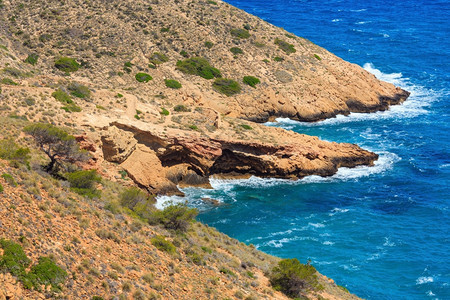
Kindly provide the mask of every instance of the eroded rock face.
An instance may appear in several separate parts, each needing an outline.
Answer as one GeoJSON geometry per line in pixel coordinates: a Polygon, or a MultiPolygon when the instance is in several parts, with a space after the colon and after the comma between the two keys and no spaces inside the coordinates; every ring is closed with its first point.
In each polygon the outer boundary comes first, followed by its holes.
{"type": "MultiPolygon", "coordinates": [[[[172,194],[180,194],[176,184],[187,185],[208,186],[208,177],[217,174],[224,176],[244,176],[253,175],[263,177],[288,178],[295,179],[310,175],[330,176],[334,174],[339,167],[354,167],[360,165],[372,165],[378,155],[351,144],[341,144],[322,141],[317,138],[286,131],[282,129],[262,126],[255,130],[254,136],[250,136],[245,139],[232,139],[228,133],[211,136],[175,131],[165,131],[158,127],[139,122],[129,124],[122,122],[113,122],[110,128],[104,133],[106,137],[111,131],[118,137],[116,145],[114,139],[110,139],[103,145],[107,153],[119,153],[118,148],[124,144],[123,138],[127,137],[126,145],[136,145],[128,150],[126,158],[122,161],[121,166],[137,184],[153,193],[172,194]],[[258,141],[261,136],[259,130],[263,130],[264,138],[276,138],[277,144],[258,141]]],[[[111,161],[115,161],[116,156],[111,155],[104,157],[111,161]]]]}

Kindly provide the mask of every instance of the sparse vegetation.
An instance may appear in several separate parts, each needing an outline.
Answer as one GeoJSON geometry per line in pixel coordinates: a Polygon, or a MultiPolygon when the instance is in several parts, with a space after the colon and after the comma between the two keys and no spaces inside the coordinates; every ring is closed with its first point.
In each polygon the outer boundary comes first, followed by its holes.
{"type": "Polygon", "coordinates": [[[165,82],[166,87],[168,87],[174,89],[180,89],[182,87],[181,83],[178,82],[178,81],[170,79],[166,79],[165,82]]]}
{"type": "Polygon", "coordinates": [[[158,52],[154,52],[156,53],[153,53],[149,60],[152,64],[157,65],[161,64],[168,61],[169,60],[167,56],[165,54],[158,52]]]}
{"type": "Polygon", "coordinates": [[[55,67],[60,70],[68,73],[77,71],[80,67],[80,65],[75,59],[68,57],[59,57],[55,62],[55,67]]]}
{"type": "Polygon", "coordinates": [[[230,52],[231,52],[236,55],[239,54],[243,54],[243,50],[241,48],[237,47],[232,47],[231,49],[230,47],[230,52]]]}
{"type": "Polygon", "coordinates": [[[241,86],[236,81],[229,79],[222,78],[218,78],[214,81],[213,85],[213,89],[218,92],[226,95],[227,96],[231,96],[240,93],[241,89],[241,86]]]}
{"type": "Polygon", "coordinates": [[[214,44],[212,42],[208,41],[207,40],[204,44],[204,45],[206,48],[211,49],[212,48],[214,44]]]}
{"type": "Polygon", "coordinates": [[[314,53],[314,57],[318,60],[321,61],[322,59],[319,55],[315,54],[314,53]]]}
{"type": "Polygon", "coordinates": [[[250,34],[248,30],[241,28],[235,28],[230,31],[231,35],[237,38],[244,39],[246,39],[250,37],[250,34]]]}
{"type": "Polygon", "coordinates": [[[260,81],[257,77],[251,76],[246,76],[243,78],[243,82],[248,85],[254,88],[256,87],[256,85],[260,83],[260,81]]]}
{"type": "Polygon", "coordinates": [[[180,104],[178,105],[176,105],[173,109],[174,111],[179,112],[190,112],[190,109],[184,105],[180,104]]]}
{"type": "Polygon", "coordinates": [[[149,81],[153,79],[149,74],[145,73],[138,73],[135,75],[135,79],[139,82],[143,82],[147,83],[149,81]]]}
{"type": "Polygon", "coordinates": [[[208,61],[204,58],[198,57],[192,57],[194,58],[189,58],[182,61],[178,61],[176,65],[178,70],[182,72],[187,74],[196,75],[206,79],[210,79],[217,78],[221,77],[221,72],[217,69],[211,66],[208,61]]]}
{"type": "Polygon", "coordinates": [[[72,82],[73,83],[69,84],[68,89],[70,92],[70,94],[74,96],[79,98],[86,99],[90,97],[91,92],[88,87],[78,83],[72,82]]]}
{"type": "Polygon", "coordinates": [[[167,109],[163,108],[161,108],[160,114],[166,116],[168,116],[170,113],[167,109]]]}
{"type": "Polygon", "coordinates": [[[175,254],[176,252],[176,247],[171,242],[166,240],[163,236],[159,235],[156,235],[156,236],[150,239],[151,243],[158,249],[162,251],[166,252],[170,254],[175,254]]]}
{"type": "Polygon", "coordinates": [[[295,50],[294,45],[287,42],[278,38],[275,39],[275,44],[278,45],[279,48],[287,54],[295,53],[296,52],[296,48],[295,50]]]}
{"type": "Polygon", "coordinates": [[[100,195],[100,191],[97,190],[95,186],[96,184],[101,182],[101,177],[97,174],[96,170],[81,170],[66,174],[67,179],[70,184],[72,190],[81,195],[86,196],[90,198],[98,197],[100,195]]]}
{"type": "Polygon", "coordinates": [[[34,66],[38,62],[38,58],[39,58],[38,54],[34,53],[30,54],[29,54],[27,58],[23,61],[26,63],[30,64],[34,66]]]}

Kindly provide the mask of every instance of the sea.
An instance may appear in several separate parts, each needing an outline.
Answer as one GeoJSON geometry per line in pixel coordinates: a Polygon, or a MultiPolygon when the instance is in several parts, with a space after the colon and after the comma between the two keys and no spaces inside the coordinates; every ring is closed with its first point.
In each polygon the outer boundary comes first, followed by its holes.
{"type": "Polygon", "coordinates": [[[332,177],[310,176],[297,181],[252,178],[244,180],[224,180],[212,179],[213,190],[190,188],[183,189],[186,198],[159,197],[157,204],[161,206],[168,201],[185,201],[200,210],[199,220],[247,244],[252,244],[264,252],[284,258],[297,258],[305,264],[308,259],[321,272],[360,297],[368,299],[450,299],[450,1],[446,0],[253,0],[228,0],[227,2],[297,35],[310,40],[348,61],[359,65],[380,79],[397,85],[411,92],[411,96],[406,102],[387,111],[368,114],[354,113],[314,123],[303,123],[281,118],[266,125],[280,127],[315,136],[328,141],[355,143],[380,155],[374,167],[342,168],[332,177]],[[218,206],[202,203],[205,196],[223,202],[218,206]]]}

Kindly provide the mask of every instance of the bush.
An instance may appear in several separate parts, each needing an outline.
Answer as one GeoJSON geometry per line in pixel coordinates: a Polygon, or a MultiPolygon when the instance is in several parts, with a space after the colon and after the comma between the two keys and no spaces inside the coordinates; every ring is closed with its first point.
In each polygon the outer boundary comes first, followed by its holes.
{"type": "Polygon", "coordinates": [[[243,78],[243,82],[248,85],[254,88],[257,86],[255,85],[260,83],[260,80],[257,78],[253,76],[246,76],[243,78]]]}
{"type": "Polygon", "coordinates": [[[157,52],[156,52],[152,54],[149,60],[149,61],[155,65],[161,64],[168,61],[169,60],[167,56],[164,54],[157,52]]]}
{"type": "Polygon", "coordinates": [[[212,42],[208,41],[207,40],[204,44],[204,45],[206,48],[211,49],[212,48],[214,44],[212,42]]]}
{"type": "Polygon", "coordinates": [[[284,61],[284,58],[276,56],[276,57],[273,58],[274,61],[279,62],[284,61]]]}
{"type": "Polygon", "coordinates": [[[314,54],[314,56],[317,60],[321,61],[319,60],[322,60],[320,56],[316,54],[314,54]]]}
{"type": "Polygon", "coordinates": [[[11,79],[9,78],[3,78],[0,83],[7,85],[13,85],[17,86],[19,84],[17,83],[11,79]]]}
{"type": "Polygon", "coordinates": [[[88,87],[85,86],[77,83],[71,83],[70,85],[69,83],[68,90],[69,90],[71,95],[80,98],[85,99],[90,97],[91,92],[88,87]]]}
{"type": "Polygon", "coordinates": [[[48,257],[40,257],[38,264],[33,266],[27,276],[33,283],[33,287],[37,288],[42,285],[47,286],[51,286],[55,290],[60,290],[60,284],[64,283],[67,276],[67,272],[61,268],[52,260],[48,257]]]}
{"type": "Polygon", "coordinates": [[[218,92],[226,95],[227,96],[231,96],[237,94],[241,91],[241,86],[236,81],[229,79],[222,78],[218,78],[214,81],[213,85],[213,89],[218,92]]]}
{"type": "Polygon", "coordinates": [[[67,179],[70,184],[72,190],[81,195],[89,196],[87,197],[91,198],[98,197],[100,193],[95,187],[95,184],[101,182],[101,177],[97,174],[96,170],[80,170],[82,171],[77,171],[67,174],[67,179]]]}
{"type": "Polygon", "coordinates": [[[320,290],[324,288],[319,284],[317,279],[316,270],[313,266],[301,264],[296,258],[292,259],[284,259],[280,261],[277,266],[273,268],[269,278],[274,289],[282,292],[291,297],[300,297],[302,294],[311,290],[320,290]]]}
{"type": "Polygon", "coordinates": [[[8,240],[0,239],[0,246],[3,250],[3,254],[0,258],[0,271],[4,272],[8,272],[17,277],[24,276],[26,272],[25,273],[25,269],[30,265],[31,261],[27,256],[20,245],[8,240]]]}
{"type": "Polygon", "coordinates": [[[153,79],[149,74],[145,73],[138,73],[135,75],[135,79],[139,82],[147,82],[153,79]]]}
{"type": "Polygon", "coordinates": [[[198,213],[198,210],[194,208],[190,208],[183,204],[174,204],[166,207],[162,210],[155,211],[153,215],[153,222],[157,222],[163,225],[165,228],[180,231],[186,231],[191,223],[193,222],[198,213]]]}
{"type": "Polygon", "coordinates": [[[23,284],[25,288],[30,289],[34,287],[36,290],[40,290],[41,285],[50,286],[56,290],[60,289],[59,285],[64,282],[67,276],[67,273],[57,265],[48,257],[40,257],[38,264],[32,266],[29,272],[27,274],[27,269],[32,261],[27,256],[20,245],[10,241],[2,239],[0,239],[0,246],[3,250],[3,254],[0,258],[0,272],[8,272],[19,279],[23,284]]]}
{"type": "Polygon", "coordinates": [[[232,29],[230,32],[232,36],[243,39],[246,39],[250,37],[250,34],[248,30],[244,29],[240,29],[234,28],[236,29],[232,29]]]}
{"type": "Polygon", "coordinates": [[[161,108],[161,112],[160,113],[161,115],[168,116],[170,113],[167,109],[163,108],[161,108]]]}
{"type": "Polygon", "coordinates": [[[13,140],[9,139],[2,139],[4,140],[0,140],[0,158],[9,160],[14,167],[18,167],[21,163],[22,164],[28,165],[30,157],[29,152],[30,154],[30,149],[25,147],[26,148],[19,147],[13,140]]]}
{"type": "Polygon", "coordinates": [[[128,208],[141,217],[147,219],[151,217],[152,211],[154,211],[154,205],[153,207],[154,202],[153,198],[152,198],[140,189],[135,187],[131,187],[123,192],[120,197],[120,201],[121,205],[128,208]]]}
{"type": "Polygon", "coordinates": [[[275,40],[275,44],[279,46],[278,47],[286,53],[289,54],[294,53],[296,52],[296,48],[295,50],[294,45],[290,44],[289,43],[277,38],[275,40]]]}
{"type": "Polygon", "coordinates": [[[0,193],[3,193],[4,189],[4,188],[0,183],[0,193]]]}
{"type": "Polygon", "coordinates": [[[194,58],[189,58],[182,61],[178,61],[176,65],[178,70],[184,73],[189,74],[196,75],[206,79],[210,79],[217,78],[221,77],[221,72],[217,69],[211,66],[208,61],[204,58],[198,57],[192,57],[194,58]]]}
{"type": "Polygon", "coordinates": [[[185,50],[181,50],[183,51],[180,51],[180,55],[186,58],[190,57],[189,56],[189,55],[185,50]]]}
{"type": "Polygon", "coordinates": [[[16,187],[18,185],[14,178],[10,174],[6,173],[5,173],[0,176],[11,186],[16,187]]]}
{"type": "Polygon", "coordinates": [[[176,252],[176,247],[171,242],[166,240],[163,236],[157,235],[154,237],[150,239],[151,243],[158,249],[162,251],[166,252],[170,254],[175,254],[176,252]]]}
{"type": "Polygon", "coordinates": [[[61,89],[59,87],[59,89],[53,92],[52,95],[54,98],[60,102],[67,104],[71,104],[74,103],[70,96],[65,92],[61,89]]]}
{"type": "Polygon", "coordinates": [[[179,104],[180,105],[176,105],[174,108],[174,111],[179,112],[190,112],[191,110],[187,107],[183,105],[179,104]]]}
{"type": "Polygon", "coordinates": [[[166,79],[165,82],[166,87],[168,87],[174,89],[178,89],[182,87],[181,83],[178,82],[178,81],[170,79],[166,79]]]}
{"type": "Polygon", "coordinates": [[[253,129],[250,125],[244,124],[240,124],[239,126],[246,130],[252,130],[253,129]]]}
{"type": "Polygon", "coordinates": [[[24,61],[26,63],[33,65],[33,66],[36,65],[37,62],[39,57],[38,54],[34,53],[29,55],[28,56],[24,61]]]}
{"type": "Polygon", "coordinates": [[[74,72],[78,70],[80,66],[76,60],[72,58],[66,57],[59,57],[55,62],[55,67],[60,70],[64,72],[74,72]]]}
{"type": "Polygon", "coordinates": [[[238,54],[243,54],[243,50],[241,48],[237,47],[232,47],[230,50],[233,54],[237,55],[238,54]]]}

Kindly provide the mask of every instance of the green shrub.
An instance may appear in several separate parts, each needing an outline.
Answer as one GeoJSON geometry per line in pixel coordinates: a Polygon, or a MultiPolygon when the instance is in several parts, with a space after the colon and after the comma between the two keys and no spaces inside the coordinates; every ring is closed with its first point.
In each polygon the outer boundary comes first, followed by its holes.
{"type": "Polygon", "coordinates": [[[53,92],[52,95],[54,98],[60,102],[67,104],[72,104],[73,102],[73,101],[69,95],[60,88],[59,89],[53,92]]]}
{"type": "Polygon", "coordinates": [[[9,272],[14,276],[19,277],[24,276],[26,272],[26,268],[30,265],[31,261],[27,256],[23,250],[21,245],[20,245],[8,240],[0,239],[0,246],[3,250],[3,254],[0,258],[0,271],[5,272],[9,272]]]}
{"type": "Polygon", "coordinates": [[[33,282],[33,286],[38,289],[41,285],[48,286],[50,285],[54,290],[60,290],[60,284],[64,283],[67,276],[67,272],[61,268],[52,260],[48,257],[40,257],[38,264],[34,265],[26,276],[33,282]]]}
{"type": "Polygon", "coordinates": [[[155,65],[161,64],[168,61],[169,60],[167,56],[164,54],[157,52],[156,52],[152,54],[149,60],[149,61],[155,65]]]}
{"type": "Polygon", "coordinates": [[[250,34],[248,30],[239,28],[235,28],[230,31],[231,35],[237,38],[246,39],[250,37],[250,34]]]}
{"type": "Polygon", "coordinates": [[[276,56],[276,57],[273,58],[274,61],[279,62],[284,61],[284,58],[276,56]]]}
{"type": "Polygon", "coordinates": [[[181,55],[186,58],[190,57],[189,56],[188,54],[185,50],[181,50],[183,51],[180,51],[180,55],[181,55]]]}
{"type": "Polygon", "coordinates": [[[133,64],[132,63],[128,61],[129,62],[125,62],[124,65],[124,67],[131,68],[132,68],[133,64]]]}
{"type": "Polygon", "coordinates": [[[191,110],[187,107],[183,105],[179,104],[180,105],[176,105],[173,110],[177,112],[190,112],[191,110]]]}
{"type": "Polygon", "coordinates": [[[198,130],[198,126],[194,125],[189,125],[189,128],[193,130],[198,130]]]}
{"type": "Polygon", "coordinates": [[[3,193],[4,189],[4,188],[0,183],[0,193],[3,193]]]}
{"type": "Polygon", "coordinates": [[[29,55],[28,56],[24,61],[26,63],[33,65],[33,66],[36,65],[37,62],[39,57],[38,54],[34,53],[29,55]]]}
{"type": "Polygon", "coordinates": [[[165,83],[166,87],[168,87],[174,89],[178,89],[182,87],[181,83],[178,82],[178,81],[170,79],[165,79],[165,83]]]}
{"type": "Polygon", "coordinates": [[[157,235],[154,237],[150,239],[151,243],[158,249],[162,251],[166,252],[170,254],[175,254],[176,252],[176,247],[171,242],[166,240],[163,236],[157,235]]]}
{"type": "Polygon", "coordinates": [[[34,98],[28,97],[30,98],[27,98],[24,100],[27,105],[30,106],[34,106],[36,104],[36,100],[34,98]]]}
{"type": "Polygon", "coordinates": [[[194,58],[189,58],[182,61],[178,61],[176,65],[178,70],[184,73],[189,74],[196,75],[206,79],[210,79],[217,78],[221,77],[221,72],[217,69],[211,66],[208,61],[204,58],[198,57],[192,57],[194,58]]]}
{"type": "Polygon", "coordinates": [[[72,103],[73,104],[66,105],[61,107],[61,109],[65,110],[67,112],[80,112],[82,110],[81,107],[77,106],[76,104],[72,103]]]}
{"type": "Polygon", "coordinates": [[[314,56],[317,60],[321,61],[319,60],[322,60],[320,56],[316,54],[314,54],[314,56]]]}
{"type": "Polygon", "coordinates": [[[232,47],[231,49],[230,47],[230,51],[234,54],[236,55],[239,54],[243,54],[243,50],[241,48],[237,47],[232,47]]]}
{"type": "Polygon", "coordinates": [[[163,108],[161,108],[161,112],[160,113],[161,115],[168,116],[170,113],[167,109],[163,108]]]}
{"type": "Polygon", "coordinates": [[[64,72],[74,72],[78,70],[80,66],[76,60],[72,58],[66,57],[59,57],[55,62],[55,67],[60,70],[64,72]]]}
{"type": "Polygon", "coordinates": [[[25,148],[20,147],[11,139],[4,139],[0,141],[0,158],[4,159],[9,160],[11,164],[15,167],[17,167],[21,164],[28,165],[30,157],[30,149],[25,147],[25,148]]]}
{"type": "Polygon", "coordinates": [[[260,83],[260,80],[257,78],[253,76],[246,76],[243,78],[243,82],[248,85],[254,88],[257,86],[255,85],[260,83]]]}
{"type": "Polygon", "coordinates": [[[155,200],[140,189],[135,187],[130,188],[125,190],[120,196],[120,201],[121,205],[130,209],[140,217],[147,219],[151,217],[152,212],[155,210],[153,205],[155,200]]]}
{"type": "Polygon", "coordinates": [[[226,95],[227,96],[231,96],[237,94],[241,91],[241,86],[236,81],[229,79],[222,78],[218,78],[214,81],[213,85],[213,89],[218,92],[226,95]]]}
{"type": "Polygon", "coordinates": [[[17,83],[11,79],[9,78],[3,78],[0,83],[7,85],[13,85],[17,86],[19,84],[17,83]]]}
{"type": "Polygon", "coordinates": [[[80,98],[85,99],[90,97],[91,92],[88,87],[85,86],[77,83],[71,82],[73,83],[69,84],[68,89],[69,90],[71,95],[80,98]]]}
{"type": "Polygon", "coordinates": [[[279,46],[278,47],[286,53],[289,54],[297,52],[293,45],[278,38],[275,39],[275,44],[279,46]]]}
{"type": "Polygon", "coordinates": [[[319,283],[317,279],[316,270],[313,266],[301,264],[296,258],[292,259],[284,259],[280,261],[277,266],[273,268],[269,277],[271,283],[274,289],[282,292],[291,297],[300,297],[302,294],[311,290],[320,290],[324,288],[319,283]]]}
{"type": "Polygon", "coordinates": [[[0,176],[11,186],[16,187],[18,185],[14,178],[13,177],[13,176],[7,173],[4,173],[0,176]]]}
{"type": "Polygon", "coordinates": [[[206,48],[211,49],[212,48],[214,44],[212,42],[208,41],[207,40],[204,44],[204,45],[206,48]]]}
{"type": "Polygon", "coordinates": [[[30,271],[27,274],[27,269],[32,261],[27,256],[20,245],[10,241],[2,239],[0,239],[0,246],[3,250],[3,254],[0,258],[0,272],[8,272],[19,279],[27,289],[35,288],[36,290],[40,290],[42,285],[46,286],[50,286],[55,290],[59,290],[61,285],[65,280],[67,276],[67,273],[48,257],[40,257],[37,264],[31,267],[30,271]]]}
{"type": "Polygon", "coordinates": [[[115,233],[102,228],[101,229],[97,229],[95,232],[98,237],[102,239],[108,239],[112,240],[117,243],[120,243],[120,239],[115,235],[115,233]]]}
{"type": "Polygon", "coordinates": [[[252,130],[253,129],[250,125],[244,124],[240,124],[239,126],[246,130],[252,130]]]}
{"type": "Polygon", "coordinates": [[[96,170],[80,170],[82,171],[77,171],[67,174],[67,179],[70,184],[72,190],[81,195],[89,196],[87,197],[91,198],[98,197],[100,193],[95,187],[95,184],[101,182],[101,177],[97,174],[96,170]]]}
{"type": "Polygon", "coordinates": [[[222,266],[221,268],[220,266],[219,272],[225,274],[235,277],[236,277],[236,274],[230,270],[222,266]]]}
{"type": "Polygon", "coordinates": [[[208,0],[208,3],[213,5],[217,5],[217,2],[210,0],[208,0]]]}
{"type": "Polygon", "coordinates": [[[348,293],[350,293],[348,289],[346,287],[339,285],[336,286],[345,292],[348,293]]]}
{"type": "Polygon", "coordinates": [[[139,82],[147,82],[153,79],[149,74],[145,73],[138,73],[135,75],[135,79],[139,82]]]}
{"type": "Polygon", "coordinates": [[[198,210],[194,208],[190,208],[183,204],[174,204],[166,207],[162,210],[155,211],[153,215],[153,222],[157,222],[163,225],[165,228],[180,231],[186,231],[191,223],[193,222],[198,213],[198,210]]]}

